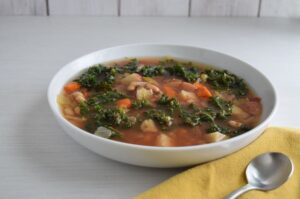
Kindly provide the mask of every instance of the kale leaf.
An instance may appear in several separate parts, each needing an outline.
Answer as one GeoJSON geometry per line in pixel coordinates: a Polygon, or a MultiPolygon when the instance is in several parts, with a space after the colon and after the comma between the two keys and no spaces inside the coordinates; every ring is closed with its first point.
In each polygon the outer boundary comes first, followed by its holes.
{"type": "Polygon", "coordinates": [[[144,66],[140,71],[141,74],[146,77],[151,77],[156,76],[163,75],[164,71],[164,68],[161,66],[144,66]]]}
{"type": "Polygon", "coordinates": [[[90,105],[100,105],[114,102],[120,99],[126,98],[127,96],[123,94],[116,91],[107,91],[93,96],[87,100],[87,103],[90,105]]]}
{"type": "Polygon", "coordinates": [[[124,109],[120,108],[102,108],[102,109],[98,111],[99,112],[95,114],[93,119],[94,119],[98,127],[99,126],[105,126],[103,127],[112,126],[117,126],[125,128],[129,128],[133,126],[135,124],[136,120],[137,119],[133,117],[129,117],[126,113],[124,109]]]}
{"type": "Polygon", "coordinates": [[[133,101],[132,106],[133,108],[137,109],[146,108],[144,107],[149,107],[150,106],[150,102],[148,100],[144,99],[140,100],[137,100],[133,101]]]}
{"type": "Polygon", "coordinates": [[[180,105],[178,101],[174,98],[170,98],[167,96],[163,94],[157,102],[160,105],[168,106],[167,107],[171,113],[173,113],[177,110],[180,109],[180,105]]]}
{"type": "Polygon", "coordinates": [[[113,84],[115,80],[115,76],[118,72],[117,67],[107,67],[100,64],[91,67],[76,80],[82,87],[90,89],[94,89],[104,91],[108,90],[112,90],[112,84],[113,84]]]}
{"type": "Polygon", "coordinates": [[[226,127],[224,127],[215,123],[211,123],[211,124],[207,130],[208,133],[219,132],[226,135],[230,137],[234,137],[242,134],[250,130],[251,128],[245,125],[241,126],[240,128],[236,129],[233,130],[226,127]]]}
{"type": "Polygon", "coordinates": [[[225,70],[221,70],[209,69],[210,70],[206,70],[204,74],[208,75],[207,76],[207,83],[211,85],[214,88],[220,90],[232,90],[235,95],[240,97],[242,96],[246,96],[248,92],[248,88],[244,80],[229,72],[225,70]]]}
{"type": "Polygon", "coordinates": [[[183,63],[177,62],[173,60],[167,60],[163,62],[161,62],[161,65],[165,67],[165,70],[169,72],[170,74],[189,82],[194,82],[198,79],[199,75],[199,71],[197,68],[193,67],[191,63],[183,63]]]}
{"type": "Polygon", "coordinates": [[[216,114],[213,110],[208,108],[204,109],[201,109],[191,105],[192,111],[182,109],[180,113],[180,116],[184,124],[186,124],[190,126],[196,126],[202,123],[203,122],[214,122],[215,118],[216,118],[216,114]]]}
{"type": "Polygon", "coordinates": [[[215,107],[217,110],[217,118],[220,119],[225,119],[232,115],[232,103],[228,101],[226,101],[217,96],[213,96],[215,97],[211,97],[209,101],[211,105],[215,107]]]}
{"type": "Polygon", "coordinates": [[[129,73],[133,73],[137,72],[138,66],[139,63],[137,59],[131,59],[130,61],[121,68],[119,69],[123,70],[119,72],[125,73],[125,72],[129,73]]]}
{"type": "Polygon", "coordinates": [[[171,126],[173,122],[173,118],[169,115],[163,111],[161,110],[152,109],[152,110],[145,111],[144,113],[146,117],[152,119],[157,122],[159,123],[163,130],[164,129],[165,129],[171,126]]]}
{"type": "Polygon", "coordinates": [[[86,88],[95,88],[98,82],[98,76],[101,74],[105,67],[99,64],[91,67],[76,80],[80,85],[86,88]]]}

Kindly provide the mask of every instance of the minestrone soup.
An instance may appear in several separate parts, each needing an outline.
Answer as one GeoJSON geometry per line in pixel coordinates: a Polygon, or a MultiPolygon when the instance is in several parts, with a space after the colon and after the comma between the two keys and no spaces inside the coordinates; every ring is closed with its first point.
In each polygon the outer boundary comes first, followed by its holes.
{"type": "Polygon", "coordinates": [[[244,80],[228,71],[216,69],[210,66],[174,59],[158,57],[154,58],[122,59],[103,64],[93,65],[76,78],[66,84],[57,99],[64,117],[73,124],[95,135],[121,142],[143,145],[168,147],[196,145],[215,142],[237,136],[253,128],[258,124],[262,110],[261,100],[249,87],[244,80]]]}

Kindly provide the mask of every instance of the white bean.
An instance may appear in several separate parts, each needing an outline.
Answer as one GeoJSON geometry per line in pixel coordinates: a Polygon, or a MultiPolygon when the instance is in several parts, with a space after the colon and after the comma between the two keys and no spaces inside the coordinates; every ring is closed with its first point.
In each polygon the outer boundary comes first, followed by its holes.
{"type": "Polygon", "coordinates": [[[235,120],[232,120],[228,121],[228,123],[231,127],[236,128],[240,128],[243,124],[241,122],[233,121],[235,120]]]}
{"type": "Polygon", "coordinates": [[[78,115],[80,115],[80,108],[81,107],[77,106],[74,108],[74,112],[78,115]]]}
{"type": "Polygon", "coordinates": [[[73,93],[72,94],[73,98],[74,96],[75,101],[79,103],[85,101],[86,101],[86,100],[82,92],[78,91],[77,91],[73,93]]]}
{"type": "Polygon", "coordinates": [[[69,107],[65,107],[67,108],[64,108],[64,112],[66,115],[73,116],[74,114],[73,110],[69,107]]]}

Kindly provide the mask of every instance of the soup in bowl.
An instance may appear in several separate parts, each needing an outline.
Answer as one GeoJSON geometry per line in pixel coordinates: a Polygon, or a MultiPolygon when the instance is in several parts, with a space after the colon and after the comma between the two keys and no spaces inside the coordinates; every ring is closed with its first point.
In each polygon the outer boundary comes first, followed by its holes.
{"type": "Polygon", "coordinates": [[[101,137],[117,141],[142,145],[167,147],[186,146],[204,144],[219,141],[240,135],[255,127],[259,121],[262,110],[261,99],[252,91],[244,80],[232,73],[225,70],[220,70],[204,64],[197,64],[190,61],[180,61],[173,58],[129,58],[93,65],[77,77],[65,84],[64,88],[58,98],[61,111],[65,118],[73,124],[82,129],[101,137]]]}
{"type": "Polygon", "coordinates": [[[229,56],[200,48],[183,46],[150,44],[142,44],[116,47],[103,50],[93,53],[78,59],[61,69],[53,79],[49,87],[48,94],[50,105],[62,127],[78,142],[95,152],[112,159],[136,165],[156,167],[172,167],[185,166],[212,160],[229,154],[247,145],[261,134],[266,127],[274,111],[276,103],[275,91],[269,81],[259,72],[247,64],[229,56]]]}

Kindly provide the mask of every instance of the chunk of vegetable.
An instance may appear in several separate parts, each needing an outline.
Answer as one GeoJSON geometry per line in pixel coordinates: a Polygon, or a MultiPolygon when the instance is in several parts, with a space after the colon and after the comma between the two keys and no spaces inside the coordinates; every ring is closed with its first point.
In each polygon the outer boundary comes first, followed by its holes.
{"type": "Polygon", "coordinates": [[[163,133],[161,133],[158,137],[157,135],[157,139],[156,142],[157,146],[168,147],[172,146],[175,144],[171,141],[173,140],[167,135],[163,133]]]}
{"type": "Polygon", "coordinates": [[[150,77],[143,77],[143,79],[144,81],[154,85],[157,86],[159,86],[159,83],[154,79],[150,77]]]}
{"type": "Polygon", "coordinates": [[[130,59],[128,63],[124,65],[121,72],[127,72],[132,73],[137,71],[139,63],[137,59],[133,58],[135,59],[130,59]]]}
{"type": "Polygon", "coordinates": [[[202,82],[206,82],[208,77],[208,75],[206,74],[202,74],[204,73],[200,74],[200,78],[202,82]]]}
{"type": "Polygon", "coordinates": [[[71,107],[65,107],[64,110],[63,110],[66,115],[74,116],[75,115],[74,112],[71,107]]]}
{"type": "Polygon", "coordinates": [[[137,89],[138,88],[144,88],[150,90],[154,93],[160,94],[161,92],[160,88],[159,88],[156,86],[147,82],[134,82],[130,83],[127,89],[129,91],[133,91],[137,89]]]}
{"type": "Polygon", "coordinates": [[[70,99],[71,98],[68,98],[65,94],[61,94],[59,95],[58,95],[57,99],[57,103],[60,105],[70,105],[72,103],[70,99]]]}
{"type": "Polygon", "coordinates": [[[161,105],[167,106],[168,110],[172,113],[176,112],[175,111],[180,109],[180,105],[178,101],[174,98],[169,98],[168,96],[164,95],[163,94],[157,102],[160,106],[161,105]]]}
{"type": "Polygon", "coordinates": [[[87,104],[99,104],[99,105],[111,103],[116,101],[120,99],[127,98],[127,96],[123,94],[116,91],[107,91],[102,93],[92,96],[94,97],[89,98],[87,102],[89,103],[87,104]]]}
{"type": "Polygon", "coordinates": [[[210,70],[206,70],[204,74],[208,75],[207,76],[207,83],[211,85],[214,88],[220,90],[231,90],[238,96],[246,96],[248,92],[248,88],[244,81],[244,80],[229,72],[225,70],[221,71],[222,70],[208,69],[210,70]]]}
{"type": "Polygon", "coordinates": [[[207,87],[200,83],[196,83],[194,84],[197,89],[197,95],[200,97],[205,97],[207,98],[212,97],[212,93],[210,91],[207,87]]]}
{"type": "Polygon", "coordinates": [[[208,135],[212,142],[217,142],[223,140],[227,138],[227,136],[219,132],[215,132],[208,134],[208,135]]]}
{"type": "Polygon", "coordinates": [[[193,92],[196,90],[196,86],[193,84],[185,82],[184,81],[181,85],[181,88],[186,91],[193,92]]]}
{"type": "Polygon", "coordinates": [[[161,63],[161,64],[165,66],[167,68],[165,68],[170,74],[183,79],[189,82],[195,82],[199,76],[199,70],[196,68],[192,67],[192,64],[190,63],[180,63],[173,60],[167,60],[161,63]]]}
{"type": "Polygon", "coordinates": [[[217,108],[218,110],[217,117],[220,119],[225,119],[230,116],[232,115],[232,103],[230,101],[226,101],[217,96],[213,97],[211,97],[210,100],[210,104],[211,104],[217,108]]]}
{"type": "Polygon", "coordinates": [[[118,100],[116,103],[119,108],[127,108],[127,109],[131,107],[132,104],[130,99],[129,98],[125,98],[125,99],[118,100]]]}
{"type": "Polygon", "coordinates": [[[114,138],[120,138],[121,136],[121,134],[108,128],[106,128],[101,126],[99,127],[98,127],[94,133],[95,135],[105,138],[109,139],[114,138]]]}
{"type": "Polygon", "coordinates": [[[151,98],[153,95],[153,91],[151,89],[147,89],[143,87],[139,87],[136,92],[136,96],[138,100],[143,100],[143,99],[147,100],[151,99],[151,98]]]}
{"type": "Polygon", "coordinates": [[[164,73],[164,68],[161,66],[145,66],[141,69],[140,73],[144,76],[147,77],[151,77],[161,75],[164,73]]]}
{"type": "Polygon", "coordinates": [[[240,105],[241,109],[242,109],[248,113],[252,115],[259,115],[261,111],[260,103],[255,101],[248,101],[240,105]]]}
{"type": "Polygon", "coordinates": [[[143,132],[158,132],[158,129],[155,124],[153,120],[151,119],[147,119],[143,121],[140,127],[143,132]]]}
{"type": "Polygon", "coordinates": [[[236,128],[240,128],[243,124],[243,123],[235,121],[236,120],[229,120],[228,123],[231,127],[236,128]]]}
{"type": "Polygon", "coordinates": [[[161,128],[166,129],[166,128],[171,126],[173,123],[173,118],[169,115],[163,111],[161,110],[160,110],[153,109],[149,110],[145,112],[144,113],[146,117],[152,119],[160,124],[161,128]]]}
{"type": "Polygon", "coordinates": [[[175,90],[171,87],[167,85],[164,85],[163,88],[164,93],[169,97],[175,97],[177,94],[175,90]]]}
{"type": "Polygon", "coordinates": [[[249,117],[250,115],[242,109],[239,107],[235,105],[233,105],[232,108],[232,115],[242,119],[245,119],[249,117]]]}
{"type": "Polygon", "coordinates": [[[81,87],[79,83],[75,82],[71,82],[69,83],[64,86],[64,90],[68,93],[71,93],[76,91],[80,89],[80,87],[81,87]]]}
{"type": "Polygon", "coordinates": [[[150,107],[151,105],[149,101],[145,99],[141,99],[143,100],[136,100],[132,102],[132,107],[136,109],[140,109],[146,107],[150,107]]]}
{"type": "Polygon", "coordinates": [[[76,102],[79,103],[86,101],[86,100],[82,92],[78,91],[77,91],[73,93],[72,94],[72,95],[76,102]]]}
{"type": "Polygon", "coordinates": [[[80,108],[81,107],[77,106],[74,108],[74,112],[78,115],[82,115],[80,113],[80,108]]]}
{"type": "Polygon", "coordinates": [[[131,73],[133,74],[129,74],[125,76],[125,77],[120,80],[121,83],[127,85],[131,83],[131,82],[142,81],[142,78],[139,74],[135,73],[131,73]]]}
{"type": "Polygon", "coordinates": [[[135,117],[131,117],[127,115],[125,109],[119,108],[99,108],[99,109],[95,115],[93,116],[95,120],[97,126],[116,126],[124,128],[129,128],[133,126],[136,122],[136,118],[135,117]]]}
{"type": "Polygon", "coordinates": [[[181,90],[180,93],[180,98],[188,103],[196,103],[198,100],[197,95],[196,97],[195,93],[186,91],[185,90],[181,90]]]}

